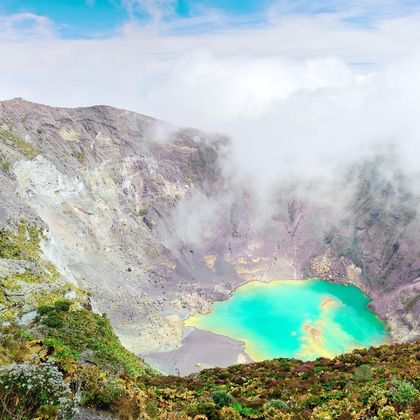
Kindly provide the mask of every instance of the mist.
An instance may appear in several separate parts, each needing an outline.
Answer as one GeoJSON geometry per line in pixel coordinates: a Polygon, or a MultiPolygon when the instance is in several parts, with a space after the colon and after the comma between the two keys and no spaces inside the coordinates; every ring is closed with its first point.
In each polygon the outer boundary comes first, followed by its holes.
{"type": "Polygon", "coordinates": [[[405,171],[414,172],[418,171],[420,91],[420,57],[412,40],[420,38],[420,17],[379,18],[373,26],[363,27],[346,23],[341,12],[317,16],[276,15],[276,9],[270,9],[267,27],[252,29],[247,28],[229,29],[220,16],[219,29],[209,34],[187,28],[194,25],[192,18],[167,23],[155,19],[146,29],[133,21],[105,39],[70,40],[61,38],[48,18],[27,14],[3,17],[0,35],[0,54],[5,57],[0,72],[0,89],[3,99],[20,96],[33,101],[60,106],[83,106],[103,104],[126,108],[180,125],[224,133],[231,138],[232,146],[228,168],[266,189],[277,179],[292,176],[323,176],[349,161],[356,161],[375,152],[391,148],[402,158],[405,171]],[[33,22],[23,31],[22,22],[33,22]]]}

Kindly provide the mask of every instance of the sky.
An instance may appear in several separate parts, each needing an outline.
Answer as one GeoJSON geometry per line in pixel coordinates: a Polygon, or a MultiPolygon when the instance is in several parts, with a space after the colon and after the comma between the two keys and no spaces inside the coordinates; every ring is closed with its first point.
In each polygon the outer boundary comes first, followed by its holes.
{"type": "Polygon", "coordinates": [[[183,125],[226,133],[233,138],[236,164],[263,179],[271,179],[291,171],[317,172],[331,162],[338,163],[350,158],[357,159],[370,152],[390,148],[402,156],[407,168],[418,169],[420,97],[420,0],[213,0],[0,0],[0,100],[18,97],[55,106],[83,106],[105,104],[128,109],[183,125]]]}

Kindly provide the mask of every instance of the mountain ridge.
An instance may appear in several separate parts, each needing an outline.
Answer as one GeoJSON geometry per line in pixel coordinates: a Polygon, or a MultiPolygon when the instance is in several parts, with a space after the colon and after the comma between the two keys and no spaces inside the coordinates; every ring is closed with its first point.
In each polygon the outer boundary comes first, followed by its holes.
{"type": "MultiPolygon", "coordinates": [[[[143,115],[106,106],[70,109],[42,106],[19,99],[3,102],[1,107],[0,178],[2,201],[0,207],[1,223],[10,218],[32,220],[45,227],[49,242],[44,251],[64,276],[92,295],[92,302],[99,312],[107,313],[119,337],[128,349],[142,355],[176,349],[183,345],[184,335],[182,320],[193,313],[209,311],[211,302],[227,298],[240,285],[248,281],[317,277],[341,283],[354,283],[373,299],[372,308],[390,327],[391,338],[395,341],[414,340],[419,337],[420,251],[418,241],[418,197],[410,191],[400,169],[386,157],[351,163],[346,178],[338,180],[328,201],[309,183],[310,194],[306,194],[301,181],[281,182],[273,192],[262,215],[258,198],[247,185],[235,184],[228,176],[227,137],[174,126],[143,115]]],[[[236,357],[244,354],[240,346],[235,351],[236,357]]]]}

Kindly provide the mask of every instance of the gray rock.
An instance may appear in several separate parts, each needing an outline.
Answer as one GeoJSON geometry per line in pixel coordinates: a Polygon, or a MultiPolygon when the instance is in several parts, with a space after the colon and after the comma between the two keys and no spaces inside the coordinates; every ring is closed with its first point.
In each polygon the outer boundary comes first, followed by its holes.
{"type": "Polygon", "coordinates": [[[32,310],[32,311],[24,313],[21,317],[17,324],[20,326],[27,326],[31,324],[35,319],[37,317],[38,313],[36,310],[32,310]]]}

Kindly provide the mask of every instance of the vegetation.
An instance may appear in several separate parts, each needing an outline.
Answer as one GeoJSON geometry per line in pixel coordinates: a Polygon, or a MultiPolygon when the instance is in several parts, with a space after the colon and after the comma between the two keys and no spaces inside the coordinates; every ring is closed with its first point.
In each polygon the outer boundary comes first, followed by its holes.
{"type": "Polygon", "coordinates": [[[4,367],[0,367],[0,385],[1,393],[0,418],[5,419],[46,418],[71,418],[74,413],[76,402],[68,382],[64,381],[62,372],[51,362],[36,364],[29,363],[15,364],[4,367]]]}
{"type": "Polygon", "coordinates": [[[35,261],[40,259],[40,241],[42,236],[41,231],[38,227],[31,225],[26,221],[21,221],[15,228],[11,227],[0,227],[0,257],[8,259],[21,259],[29,261],[35,261]]]}
{"type": "Polygon", "coordinates": [[[11,164],[4,156],[0,154],[0,168],[4,173],[8,173],[9,172],[11,168],[11,164]]]}
{"type": "Polygon", "coordinates": [[[420,342],[408,344],[385,345],[377,348],[361,349],[338,357],[332,360],[323,358],[310,362],[303,362],[292,359],[278,359],[254,364],[233,366],[226,369],[209,369],[188,378],[162,377],[153,377],[146,380],[147,387],[160,396],[166,402],[168,411],[188,412],[197,415],[206,415],[209,419],[225,418],[221,408],[229,406],[243,418],[310,419],[413,419],[420,418],[419,388],[420,384],[420,342]]]}
{"type": "Polygon", "coordinates": [[[21,138],[13,132],[13,128],[12,124],[8,121],[3,119],[4,120],[0,120],[0,140],[16,149],[24,156],[28,159],[32,159],[36,157],[40,152],[30,143],[21,138]]]}
{"type": "Polygon", "coordinates": [[[354,379],[359,382],[365,382],[369,381],[372,377],[372,371],[370,366],[368,365],[361,365],[355,369],[354,375],[354,379]]]}
{"type": "Polygon", "coordinates": [[[40,243],[43,239],[42,229],[25,221],[0,228],[0,257],[3,261],[18,262],[26,268],[0,278],[0,419],[40,419],[71,418],[76,405],[109,411],[121,419],[193,419],[197,420],[280,419],[383,419],[420,419],[420,342],[390,345],[354,351],[331,360],[323,358],[308,362],[291,359],[280,359],[222,369],[209,369],[185,378],[158,375],[142,361],[123,347],[116,336],[107,317],[92,313],[88,297],[80,290],[63,282],[54,266],[42,259],[40,243]],[[29,308],[35,315],[22,322],[29,308]]]}
{"type": "Polygon", "coordinates": [[[235,399],[229,394],[224,391],[220,390],[215,390],[217,391],[212,392],[211,396],[214,403],[220,407],[228,406],[233,404],[234,402],[235,404],[235,399]]]}
{"type": "Polygon", "coordinates": [[[57,341],[50,341],[50,343],[57,343],[52,347],[65,348],[78,359],[81,353],[87,349],[91,350],[89,361],[104,369],[121,374],[127,373],[133,377],[137,377],[146,374],[145,364],[137,357],[127,351],[120,343],[114,332],[108,319],[104,316],[100,316],[85,308],[69,311],[66,307],[58,309],[56,304],[46,315],[40,317],[39,322],[50,327],[46,333],[46,337],[57,341]]]}
{"type": "Polygon", "coordinates": [[[143,217],[147,215],[149,210],[147,207],[142,207],[140,208],[134,212],[133,211],[133,216],[136,217],[143,217]]]}
{"type": "Polygon", "coordinates": [[[74,155],[80,164],[84,164],[86,160],[86,155],[82,152],[76,152],[74,155]]]}
{"type": "Polygon", "coordinates": [[[74,402],[80,400],[85,406],[107,407],[127,390],[127,377],[133,382],[136,378],[152,375],[153,371],[140,359],[125,349],[116,336],[108,319],[92,312],[86,294],[63,281],[55,267],[41,258],[41,241],[45,238],[41,229],[25,220],[16,224],[10,223],[0,228],[0,256],[3,260],[2,264],[10,262],[10,273],[0,278],[0,419],[31,418],[71,418],[74,402]],[[23,322],[24,316],[33,312],[34,316],[23,322]],[[16,261],[21,265],[14,269],[16,261]],[[71,298],[66,298],[69,291],[71,298]]]}

